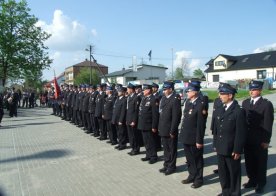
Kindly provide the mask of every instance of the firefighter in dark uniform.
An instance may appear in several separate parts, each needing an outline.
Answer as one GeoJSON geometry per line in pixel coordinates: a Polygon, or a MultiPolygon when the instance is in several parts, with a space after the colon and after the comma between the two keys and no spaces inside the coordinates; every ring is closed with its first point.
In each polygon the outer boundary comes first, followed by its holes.
{"type": "Polygon", "coordinates": [[[90,123],[90,116],[88,111],[89,107],[89,103],[90,93],[91,92],[90,87],[89,85],[86,85],[86,88],[85,93],[83,99],[82,107],[83,119],[83,124],[84,126],[83,131],[84,129],[86,133],[88,131],[90,126],[91,126],[90,123]]]}
{"type": "Polygon", "coordinates": [[[262,97],[261,94],[263,85],[263,81],[256,81],[252,80],[249,85],[249,90],[250,98],[243,101],[242,105],[246,112],[246,116],[248,125],[248,133],[245,148],[245,163],[247,174],[249,181],[243,185],[246,188],[255,188],[255,193],[263,193],[266,182],[267,165],[268,153],[268,149],[272,133],[272,129],[274,118],[274,109],[272,103],[268,100],[262,97]]]}
{"type": "Polygon", "coordinates": [[[161,140],[164,152],[164,162],[163,167],[159,171],[165,175],[169,175],[175,172],[176,168],[177,149],[178,133],[178,128],[181,118],[181,99],[179,95],[174,92],[174,83],[169,81],[165,81],[163,85],[164,96],[162,98],[159,105],[159,122],[158,127],[159,135],[161,136],[161,140]]]}
{"type": "MultiPolygon", "coordinates": [[[[127,140],[127,131],[125,122],[126,116],[126,109],[127,101],[125,95],[125,93],[127,89],[125,87],[121,87],[117,89],[118,95],[118,96],[114,104],[113,112],[112,117],[112,125],[113,123],[116,127],[118,140],[118,145],[114,147],[119,150],[122,150],[126,148],[127,140]]],[[[117,142],[115,141],[116,142],[111,144],[115,145],[117,142]]]]}
{"type": "Polygon", "coordinates": [[[80,92],[78,97],[79,101],[78,110],[79,110],[78,117],[79,123],[78,127],[84,127],[84,122],[83,107],[83,99],[86,93],[85,94],[86,84],[83,84],[81,87],[81,92],[80,92]]]}
{"type": "Polygon", "coordinates": [[[74,108],[76,99],[77,91],[77,86],[73,86],[72,96],[71,105],[71,110],[72,112],[70,124],[71,122],[72,124],[75,123],[75,117],[76,117],[74,108]]]}
{"type": "Polygon", "coordinates": [[[62,119],[62,120],[66,120],[67,118],[67,106],[66,104],[68,99],[69,89],[67,84],[64,84],[63,95],[61,105],[62,116],[63,114],[62,119]]]}
{"type": "Polygon", "coordinates": [[[102,83],[104,84],[99,85],[98,90],[99,92],[97,96],[96,101],[95,115],[97,118],[99,125],[99,129],[100,135],[96,135],[99,136],[100,136],[99,140],[103,140],[107,139],[106,136],[107,135],[106,130],[106,124],[104,120],[102,119],[103,109],[105,99],[106,95],[105,92],[106,84],[102,83]]]}
{"type": "Polygon", "coordinates": [[[140,153],[141,135],[141,130],[140,132],[137,128],[138,122],[138,115],[139,109],[140,99],[135,92],[135,85],[129,83],[127,87],[128,96],[127,98],[126,125],[128,133],[128,137],[131,149],[131,152],[127,153],[131,155],[136,155],[140,153]]]}
{"type": "Polygon", "coordinates": [[[87,132],[88,133],[93,133],[94,137],[95,135],[94,134],[100,132],[99,131],[99,127],[97,119],[95,116],[96,100],[98,93],[96,85],[92,85],[91,88],[91,92],[89,100],[89,104],[88,108],[89,108],[90,122],[91,128],[90,126],[87,132]]]}
{"type": "MultiPolygon", "coordinates": [[[[213,135],[214,123],[214,114],[215,112],[218,108],[223,106],[223,105],[220,98],[218,97],[214,100],[213,105],[212,117],[211,122],[210,129],[213,135]]],[[[214,169],[213,172],[214,174],[218,174],[218,169],[214,169]]]]}
{"type": "Polygon", "coordinates": [[[180,135],[179,138],[180,142],[184,144],[184,150],[188,166],[188,172],[189,174],[186,180],[182,180],[182,183],[185,184],[193,183],[191,187],[194,188],[198,188],[202,186],[203,182],[203,169],[204,165],[203,158],[203,153],[204,139],[206,123],[205,118],[206,114],[204,106],[204,103],[199,97],[200,86],[189,83],[185,91],[186,91],[187,95],[187,99],[184,105],[183,113],[183,117],[180,135]]]}
{"type": "Polygon", "coordinates": [[[77,100],[76,104],[77,108],[77,127],[81,127],[82,125],[81,113],[81,109],[79,108],[81,108],[81,104],[80,102],[82,98],[83,85],[82,83],[79,87],[79,91],[77,95],[77,100]]]}
{"type": "Polygon", "coordinates": [[[159,104],[158,100],[156,100],[154,95],[152,95],[152,86],[144,83],[143,88],[143,95],[144,95],[142,99],[139,107],[138,124],[138,129],[141,130],[146,151],[146,156],[140,160],[145,161],[149,161],[150,165],[156,163],[158,158],[157,155],[157,151],[155,139],[155,135],[159,133],[157,133],[158,125],[159,113],[158,108],[159,110],[159,104]]]}
{"type": "Polygon", "coordinates": [[[213,133],[214,135],[214,146],[217,153],[219,174],[219,178],[222,190],[222,193],[218,195],[226,196],[235,195],[241,195],[241,154],[243,153],[247,132],[245,112],[239,105],[237,101],[235,101],[234,97],[237,92],[235,88],[226,83],[219,86],[219,95],[221,100],[223,104],[223,107],[219,107],[214,113],[215,116],[213,133]]]}
{"type": "Polygon", "coordinates": [[[79,87],[81,87],[80,84],[76,90],[75,88],[74,96],[75,96],[74,100],[73,111],[73,117],[74,121],[72,122],[76,125],[78,125],[79,121],[78,120],[78,112],[79,98],[78,99],[81,88],[79,87]]]}
{"type": "Polygon", "coordinates": [[[66,107],[67,111],[66,110],[67,116],[66,121],[71,121],[72,117],[72,109],[71,104],[72,106],[73,93],[74,95],[73,89],[73,85],[69,85],[69,91],[67,97],[66,107]]]}
{"type": "MultiPolygon", "coordinates": [[[[106,127],[109,138],[108,144],[109,143],[115,143],[117,138],[116,135],[116,129],[114,129],[114,127],[111,122],[112,118],[113,109],[116,98],[113,94],[113,87],[111,86],[107,86],[106,91],[107,98],[106,96],[105,100],[104,105],[102,118],[106,121],[106,127]]],[[[107,137],[106,135],[105,137],[107,137]]]]}
{"type": "MultiPolygon", "coordinates": [[[[155,97],[156,101],[158,101],[158,103],[159,103],[162,97],[158,91],[159,87],[159,85],[155,83],[152,83],[152,93],[155,97]]],[[[161,151],[162,150],[161,143],[161,136],[160,138],[159,134],[154,134],[155,142],[157,150],[157,151],[161,151]]]]}
{"type": "Polygon", "coordinates": [[[9,116],[12,117],[14,116],[17,117],[17,109],[18,105],[19,95],[15,90],[14,86],[12,89],[11,96],[12,99],[9,106],[9,111],[10,109],[9,114],[9,116]]]}

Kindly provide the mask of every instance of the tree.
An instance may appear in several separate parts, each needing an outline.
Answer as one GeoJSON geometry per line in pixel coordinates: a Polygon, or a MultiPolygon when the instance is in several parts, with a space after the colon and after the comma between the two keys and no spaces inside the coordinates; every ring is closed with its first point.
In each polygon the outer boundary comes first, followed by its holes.
{"type": "MultiPolygon", "coordinates": [[[[74,84],[76,85],[85,84],[89,84],[90,80],[90,69],[88,68],[85,68],[81,69],[79,74],[78,74],[74,80],[74,84]]],[[[97,71],[94,69],[92,69],[92,84],[98,84],[100,83],[100,79],[98,71],[97,71]]]]}
{"type": "Polygon", "coordinates": [[[50,67],[50,64],[52,61],[46,51],[48,48],[44,45],[44,41],[46,41],[51,35],[45,32],[41,28],[37,26],[38,19],[33,15],[29,14],[30,10],[27,6],[27,2],[24,0],[19,1],[13,0],[0,0],[0,72],[0,79],[2,80],[2,84],[5,85],[7,79],[14,80],[22,79],[26,78],[35,79],[40,76],[43,69],[50,67]]]}
{"type": "Polygon", "coordinates": [[[179,80],[183,80],[184,79],[183,70],[181,67],[177,67],[174,73],[174,79],[179,80]]]}
{"type": "Polygon", "coordinates": [[[193,75],[195,78],[199,78],[199,79],[203,77],[204,75],[203,71],[202,70],[198,68],[199,69],[194,70],[193,75]]]}

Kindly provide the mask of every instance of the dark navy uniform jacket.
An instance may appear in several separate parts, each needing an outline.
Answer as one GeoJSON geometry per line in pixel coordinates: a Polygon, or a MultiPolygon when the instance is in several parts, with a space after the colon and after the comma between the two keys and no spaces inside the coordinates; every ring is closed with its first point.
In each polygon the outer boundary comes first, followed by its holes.
{"type": "Polygon", "coordinates": [[[206,124],[204,110],[205,110],[205,106],[201,99],[199,97],[193,102],[192,102],[188,99],[185,104],[185,107],[183,111],[183,117],[180,135],[179,140],[184,144],[188,144],[193,145],[197,143],[199,144],[203,144],[203,141],[205,133],[205,126],[206,124]]]}
{"type": "Polygon", "coordinates": [[[114,104],[112,118],[112,123],[118,125],[119,122],[124,123],[125,123],[126,113],[126,97],[124,96],[120,96],[122,97],[117,97],[117,98],[114,104]]]}
{"type": "Polygon", "coordinates": [[[131,96],[130,94],[127,98],[127,107],[126,120],[126,124],[128,125],[132,123],[133,121],[137,126],[138,118],[139,106],[141,98],[135,93],[131,96]]]}
{"type": "Polygon", "coordinates": [[[101,95],[99,92],[96,99],[96,101],[95,116],[101,118],[102,118],[103,111],[104,101],[106,96],[105,92],[101,92],[101,95]]]}
{"type": "Polygon", "coordinates": [[[175,93],[172,93],[170,97],[168,98],[165,96],[163,96],[160,102],[159,107],[159,123],[158,127],[159,135],[165,137],[169,137],[171,133],[172,134],[174,135],[178,135],[178,128],[181,118],[181,99],[179,95],[175,93]]]}
{"type": "Polygon", "coordinates": [[[82,107],[82,111],[84,112],[88,112],[88,111],[89,107],[88,109],[89,103],[90,93],[88,92],[86,92],[83,98],[82,107]]]}
{"type": "Polygon", "coordinates": [[[272,133],[272,129],[274,118],[274,111],[272,103],[268,100],[261,97],[260,98],[253,106],[254,107],[250,107],[250,98],[243,101],[242,106],[245,110],[247,119],[248,127],[249,130],[247,140],[247,144],[253,145],[260,146],[261,143],[269,143],[272,133]]]}
{"type": "Polygon", "coordinates": [[[88,109],[89,113],[94,114],[95,114],[96,103],[96,99],[98,94],[98,91],[95,91],[90,94],[88,109]]]}
{"type": "Polygon", "coordinates": [[[104,119],[106,120],[110,120],[112,119],[113,107],[116,99],[117,98],[113,95],[110,96],[105,98],[104,106],[103,111],[104,119]]]}
{"type": "Polygon", "coordinates": [[[241,154],[243,153],[245,142],[247,135],[247,128],[246,124],[245,111],[238,105],[237,101],[233,101],[229,108],[225,111],[224,107],[219,107],[214,113],[214,131],[213,129],[214,137],[214,146],[218,154],[227,156],[231,156],[233,152],[241,154]]]}
{"type": "Polygon", "coordinates": [[[158,99],[157,101],[154,95],[151,95],[147,97],[144,96],[141,101],[139,108],[138,127],[139,130],[148,130],[157,129],[158,127],[159,111],[158,99]]]}

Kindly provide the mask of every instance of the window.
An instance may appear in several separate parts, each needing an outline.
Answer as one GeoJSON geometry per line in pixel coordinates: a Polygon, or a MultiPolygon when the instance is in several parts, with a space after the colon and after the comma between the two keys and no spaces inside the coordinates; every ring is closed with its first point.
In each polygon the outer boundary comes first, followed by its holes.
{"type": "Polygon", "coordinates": [[[242,60],[243,63],[247,62],[249,58],[247,57],[242,60]]]}
{"type": "Polygon", "coordinates": [[[219,75],[213,75],[213,82],[219,82],[219,75]]]}
{"type": "Polygon", "coordinates": [[[262,59],[264,60],[268,60],[269,59],[271,55],[267,55],[262,59]]]}
{"type": "Polygon", "coordinates": [[[216,61],[215,64],[215,66],[224,66],[225,67],[226,66],[225,61],[216,61]]]}
{"type": "Polygon", "coordinates": [[[267,71],[265,70],[257,70],[257,79],[265,79],[267,75],[267,71]]]}

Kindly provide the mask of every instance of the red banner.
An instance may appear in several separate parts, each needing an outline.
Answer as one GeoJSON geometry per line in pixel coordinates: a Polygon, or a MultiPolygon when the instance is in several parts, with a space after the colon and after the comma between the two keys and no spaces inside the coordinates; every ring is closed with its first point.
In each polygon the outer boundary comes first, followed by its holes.
{"type": "Polygon", "coordinates": [[[56,77],[54,77],[54,84],[55,94],[55,98],[56,100],[59,96],[61,91],[59,85],[58,85],[56,77]]]}

